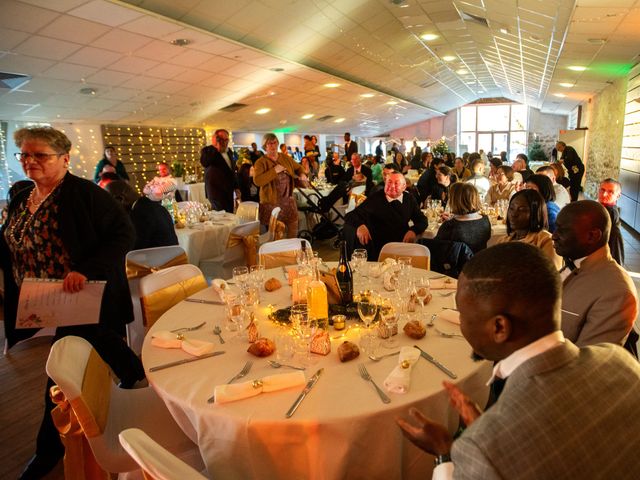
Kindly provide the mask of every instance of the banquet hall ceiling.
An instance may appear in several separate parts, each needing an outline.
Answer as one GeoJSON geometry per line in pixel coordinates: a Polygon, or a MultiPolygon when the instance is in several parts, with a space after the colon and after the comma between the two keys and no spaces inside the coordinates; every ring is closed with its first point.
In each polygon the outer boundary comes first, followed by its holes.
{"type": "Polygon", "coordinates": [[[0,79],[0,118],[17,120],[186,126],[225,126],[234,130],[272,130],[335,133],[348,131],[371,136],[442,114],[479,98],[505,97],[553,113],[565,114],[618,78],[623,78],[638,60],[637,44],[640,40],[640,0],[573,0],[257,0],[125,0],[1,0],[3,14],[0,18],[0,72],[27,75],[26,79],[0,79]],[[246,105],[235,111],[219,111],[235,103],[246,105]],[[177,39],[186,39],[186,46],[171,45],[177,39]],[[581,72],[569,67],[586,67],[581,72]]]}

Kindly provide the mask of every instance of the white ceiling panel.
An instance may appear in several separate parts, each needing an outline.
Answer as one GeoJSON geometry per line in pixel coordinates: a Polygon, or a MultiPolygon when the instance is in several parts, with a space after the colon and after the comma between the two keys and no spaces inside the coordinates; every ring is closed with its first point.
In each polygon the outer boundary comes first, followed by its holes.
{"type": "Polygon", "coordinates": [[[93,0],[67,12],[73,16],[90,20],[110,26],[115,27],[132,21],[144,15],[136,11],[105,0],[93,0]]]}

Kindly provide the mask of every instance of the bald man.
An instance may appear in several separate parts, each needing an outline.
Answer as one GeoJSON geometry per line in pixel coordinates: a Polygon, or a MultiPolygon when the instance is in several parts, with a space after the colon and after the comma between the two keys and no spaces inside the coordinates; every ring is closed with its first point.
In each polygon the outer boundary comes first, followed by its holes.
{"type": "Polygon", "coordinates": [[[609,214],[611,221],[611,231],[608,243],[612,256],[619,265],[623,266],[624,262],[624,242],[620,228],[621,226],[620,211],[617,206],[617,202],[621,195],[621,184],[613,178],[607,178],[600,183],[598,194],[598,200],[605,208],[609,214]]]}
{"type": "Polygon", "coordinates": [[[455,442],[446,427],[430,420],[413,407],[410,411],[411,420],[399,419],[398,423],[406,437],[420,448],[437,457],[433,479],[517,479],[522,480],[596,478],[637,479],[637,454],[640,438],[629,426],[640,410],[640,365],[626,352],[616,345],[604,344],[579,349],[565,337],[559,328],[561,301],[561,281],[553,263],[539,248],[520,242],[509,242],[481,251],[466,264],[458,282],[456,304],[460,313],[461,331],[478,356],[496,362],[491,382],[501,378],[506,382],[502,394],[494,405],[481,414],[477,406],[454,385],[444,382],[452,404],[469,426],[455,442]]]}
{"type": "Polygon", "coordinates": [[[611,226],[610,217],[604,207],[597,202],[589,200],[584,200],[567,204],[560,212],[556,220],[556,229],[552,237],[556,253],[565,259],[565,266],[560,272],[563,282],[562,307],[562,331],[567,338],[579,346],[584,346],[604,342],[609,342],[622,345],[630,331],[637,315],[637,293],[633,282],[625,270],[619,266],[611,256],[608,243],[611,226]]]}

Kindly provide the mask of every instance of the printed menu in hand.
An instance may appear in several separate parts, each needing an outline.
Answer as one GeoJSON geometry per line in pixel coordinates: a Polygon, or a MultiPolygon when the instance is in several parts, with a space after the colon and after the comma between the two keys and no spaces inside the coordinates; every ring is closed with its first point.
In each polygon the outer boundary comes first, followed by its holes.
{"type": "Polygon", "coordinates": [[[87,324],[97,324],[99,320],[101,303],[106,281],[85,282],[83,289],[75,293],[68,293],[63,291],[63,280],[49,279],[25,278],[21,285],[16,323],[16,328],[37,328],[65,326],[87,324]]]}

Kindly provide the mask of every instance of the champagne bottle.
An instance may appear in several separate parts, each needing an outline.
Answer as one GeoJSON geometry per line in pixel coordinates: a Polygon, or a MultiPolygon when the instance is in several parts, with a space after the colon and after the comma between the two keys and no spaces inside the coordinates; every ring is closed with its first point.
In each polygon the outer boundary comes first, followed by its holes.
{"type": "Polygon", "coordinates": [[[340,291],[342,303],[344,305],[352,302],[353,298],[353,275],[347,256],[347,246],[345,241],[342,241],[341,248],[341,253],[336,274],[336,278],[340,291]]]}

